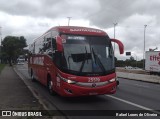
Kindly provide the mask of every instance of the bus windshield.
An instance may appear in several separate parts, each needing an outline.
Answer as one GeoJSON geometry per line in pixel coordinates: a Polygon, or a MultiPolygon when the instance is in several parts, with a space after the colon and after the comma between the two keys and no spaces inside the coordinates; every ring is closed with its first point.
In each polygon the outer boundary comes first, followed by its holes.
{"type": "Polygon", "coordinates": [[[87,36],[69,35],[62,35],[63,40],[63,46],[64,50],[62,60],[66,63],[62,63],[62,69],[71,73],[73,73],[77,75],[95,75],[109,74],[109,73],[114,71],[114,55],[110,39],[106,36],[87,36]]]}

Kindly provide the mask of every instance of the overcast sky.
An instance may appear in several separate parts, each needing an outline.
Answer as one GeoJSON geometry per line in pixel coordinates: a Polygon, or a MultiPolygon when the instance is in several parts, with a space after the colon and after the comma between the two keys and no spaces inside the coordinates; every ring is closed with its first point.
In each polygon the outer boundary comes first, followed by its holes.
{"type": "MultiPolygon", "coordinates": [[[[83,26],[97,28],[104,30],[108,33],[109,37],[114,38],[114,23],[119,23],[116,27],[116,32],[115,37],[120,40],[124,43],[125,48],[125,52],[130,51],[132,52],[133,58],[137,56],[138,60],[142,59],[143,55],[144,37],[144,25],[147,25],[146,30],[146,51],[150,48],[154,48],[158,47],[160,51],[160,0],[35,0],[31,1],[23,0],[0,0],[0,21],[1,33],[3,38],[8,35],[20,36],[24,36],[27,40],[28,44],[32,43],[34,39],[42,34],[50,28],[54,26],[63,25],[68,25],[68,21],[67,17],[72,17],[70,23],[71,26],[83,26]]],[[[119,59],[123,59],[130,58],[123,55],[119,55],[118,49],[116,46],[116,55],[119,59]]]]}

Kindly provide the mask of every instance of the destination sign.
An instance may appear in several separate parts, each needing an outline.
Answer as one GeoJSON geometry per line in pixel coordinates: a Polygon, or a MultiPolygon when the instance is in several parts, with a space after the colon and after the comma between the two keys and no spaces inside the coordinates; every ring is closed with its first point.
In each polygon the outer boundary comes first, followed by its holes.
{"type": "Polygon", "coordinates": [[[68,36],[67,39],[74,40],[86,40],[86,37],[82,36],[68,36]]]}
{"type": "Polygon", "coordinates": [[[70,31],[75,32],[89,32],[102,33],[102,31],[101,30],[91,29],[70,29],[70,31]]]}

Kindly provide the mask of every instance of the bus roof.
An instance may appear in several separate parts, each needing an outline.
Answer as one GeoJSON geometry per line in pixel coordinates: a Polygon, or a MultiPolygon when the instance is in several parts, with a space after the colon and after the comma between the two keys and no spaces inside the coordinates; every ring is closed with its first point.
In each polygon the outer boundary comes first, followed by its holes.
{"type": "MultiPolygon", "coordinates": [[[[60,33],[69,34],[82,35],[86,35],[101,36],[107,36],[108,35],[105,31],[98,29],[86,27],[74,26],[57,26],[53,27],[46,32],[42,35],[37,38],[34,39],[34,42],[47,33],[54,30],[60,33]]],[[[34,44],[30,44],[30,45],[31,48],[32,46],[31,45],[33,45],[34,44]]]]}
{"type": "Polygon", "coordinates": [[[86,35],[91,35],[102,36],[106,36],[107,34],[107,33],[99,29],[85,27],[73,26],[57,26],[52,28],[48,31],[50,31],[55,30],[61,33],[70,34],[86,35]]]}

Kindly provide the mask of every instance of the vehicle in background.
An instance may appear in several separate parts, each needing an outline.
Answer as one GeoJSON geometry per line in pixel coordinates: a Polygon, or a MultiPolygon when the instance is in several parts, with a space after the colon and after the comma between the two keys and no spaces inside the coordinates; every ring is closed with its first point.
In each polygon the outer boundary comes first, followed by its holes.
{"type": "Polygon", "coordinates": [[[17,60],[17,64],[24,64],[25,63],[25,59],[23,58],[18,58],[17,60]]]}
{"type": "Polygon", "coordinates": [[[19,65],[23,65],[25,63],[25,59],[24,56],[20,55],[17,59],[17,64],[19,65]]]}
{"type": "Polygon", "coordinates": [[[78,96],[99,95],[108,94],[112,94],[116,92],[117,83],[115,69],[115,65],[114,52],[112,46],[112,42],[117,43],[119,47],[120,54],[123,54],[124,50],[123,44],[118,40],[109,38],[106,32],[102,31],[102,30],[84,27],[68,26],[57,26],[59,27],[54,27],[49,30],[41,36],[39,38],[35,39],[33,43],[29,47],[28,70],[32,80],[37,80],[44,85],[48,87],[49,92],[52,94],[57,93],[63,96],[71,96],[69,97],[78,96]]]}
{"type": "Polygon", "coordinates": [[[126,66],[125,69],[132,69],[134,68],[130,66],[126,66]]]}
{"type": "Polygon", "coordinates": [[[145,60],[146,58],[145,63],[145,70],[148,72],[150,72],[150,74],[159,74],[160,76],[160,51],[146,51],[145,56],[145,60]]]}

